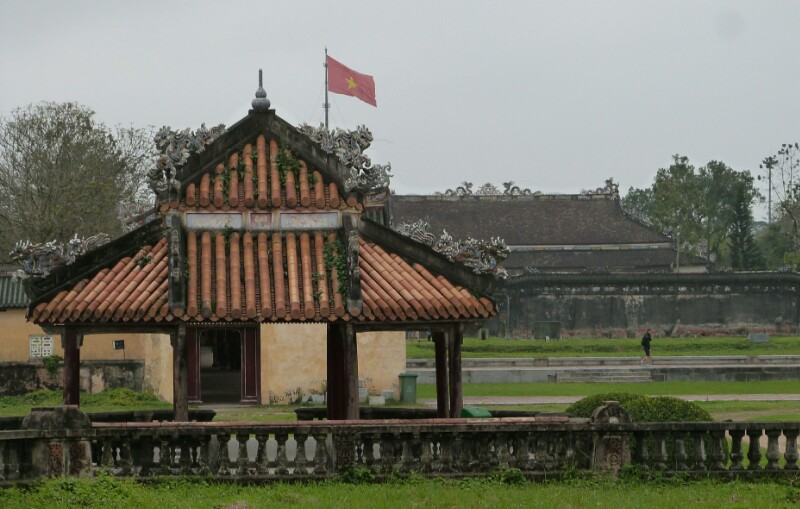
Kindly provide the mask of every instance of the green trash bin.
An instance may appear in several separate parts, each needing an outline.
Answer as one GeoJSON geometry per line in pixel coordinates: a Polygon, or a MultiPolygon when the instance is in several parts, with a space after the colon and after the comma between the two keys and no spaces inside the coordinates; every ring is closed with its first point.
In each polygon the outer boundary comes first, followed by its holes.
{"type": "Polygon", "coordinates": [[[402,373],[399,375],[400,383],[400,393],[402,402],[408,404],[416,404],[416,399],[417,385],[416,380],[418,375],[411,373],[402,373]]]}
{"type": "Polygon", "coordinates": [[[461,418],[488,418],[492,417],[491,413],[487,410],[483,408],[477,407],[462,407],[461,418]]]}

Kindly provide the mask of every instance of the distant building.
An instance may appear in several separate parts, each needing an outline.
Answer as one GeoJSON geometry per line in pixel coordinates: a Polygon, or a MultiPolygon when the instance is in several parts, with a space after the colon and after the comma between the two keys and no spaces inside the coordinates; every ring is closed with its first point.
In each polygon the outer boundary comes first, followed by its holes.
{"type": "Polygon", "coordinates": [[[548,194],[534,193],[507,185],[504,192],[487,183],[474,193],[468,184],[442,194],[428,195],[393,195],[390,199],[390,217],[393,225],[423,220],[428,223],[433,234],[438,235],[445,231],[456,239],[474,238],[483,239],[498,237],[504,240],[510,249],[510,254],[502,264],[511,276],[533,273],[570,272],[576,273],[665,272],[706,272],[705,260],[692,256],[678,255],[672,239],[654,231],[622,210],[615,184],[609,182],[605,188],[579,194],[548,194]]]}

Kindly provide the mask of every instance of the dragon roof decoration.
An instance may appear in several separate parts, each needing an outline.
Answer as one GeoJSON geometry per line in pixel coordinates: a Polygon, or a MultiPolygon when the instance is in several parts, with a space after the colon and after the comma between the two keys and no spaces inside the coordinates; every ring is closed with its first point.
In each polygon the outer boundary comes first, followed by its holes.
{"type": "Polygon", "coordinates": [[[298,130],[320,145],[323,151],[336,156],[349,170],[349,174],[345,176],[345,187],[348,192],[354,190],[365,192],[373,192],[388,188],[391,176],[391,164],[382,165],[372,164],[371,159],[363,152],[372,145],[373,137],[371,131],[365,126],[358,126],[356,130],[346,130],[339,128],[330,131],[323,125],[314,127],[304,123],[298,126],[298,130]]]}
{"type": "Polygon", "coordinates": [[[55,268],[73,263],[78,257],[109,242],[111,237],[103,232],[86,238],[79,238],[77,234],[65,244],[54,240],[44,243],[33,243],[29,241],[18,241],[10,253],[11,259],[21,264],[25,274],[29,276],[42,277],[46,276],[55,268]]]}
{"type": "Polygon", "coordinates": [[[507,272],[497,264],[507,258],[510,250],[501,238],[491,238],[490,241],[480,240],[469,237],[465,240],[456,240],[444,230],[438,239],[430,230],[430,226],[428,222],[421,220],[410,223],[405,223],[394,226],[394,230],[401,234],[426,245],[445,256],[451,261],[460,263],[468,267],[477,274],[493,274],[498,277],[507,278],[507,272]]]}

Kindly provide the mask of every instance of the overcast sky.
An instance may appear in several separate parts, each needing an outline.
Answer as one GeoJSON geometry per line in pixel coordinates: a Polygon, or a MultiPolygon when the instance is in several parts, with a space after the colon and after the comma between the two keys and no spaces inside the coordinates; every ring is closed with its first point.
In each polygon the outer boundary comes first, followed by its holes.
{"type": "Polygon", "coordinates": [[[38,101],[76,101],[92,108],[103,123],[182,127],[233,123],[246,115],[257,86],[257,70],[264,68],[266,93],[278,115],[290,122],[318,124],[324,117],[324,48],[341,63],[376,79],[377,109],[351,97],[332,95],[331,125],[349,128],[365,123],[377,138],[370,151],[374,162],[393,164],[392,188],[401,193],[429,193],[454,187],[463,181],[500,184],[505,181],[544,192],[569,193],[600,186],[612,175],[623,189],[650,185],[657,169],[668,165],[673,154],[687,155],[697,166],[716,158],[737,169],[757,170],[759,161],[779,148],[781,142],[800,139],[797,53],[800,40],[800,1],[516,1],[269,1],[65,1],[3,0],[0,4],[0,113],[7,116],[14,108],[38,101]]]}

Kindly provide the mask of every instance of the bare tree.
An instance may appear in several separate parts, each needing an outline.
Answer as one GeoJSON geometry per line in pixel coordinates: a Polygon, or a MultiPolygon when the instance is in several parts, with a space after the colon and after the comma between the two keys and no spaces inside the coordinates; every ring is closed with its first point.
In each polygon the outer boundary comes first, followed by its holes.
{"type": "Polygon", "coordinates": [[[92,110],[74,103],[55,103],[43,102],[14,110],[8,118],[0,119],[0,238],[0,260],[7,260],[7,254],[17,240],[26,239],[36,242],[54,240],[65,242],[75,234],[86,237],[102,231],[116,237],[121,231],[120,210],[131,210],[153,202],[145,183],[146,171],[153,161],[151,131],[147,129],[119,128],[113,130],[96,121],[92,110]]]}

